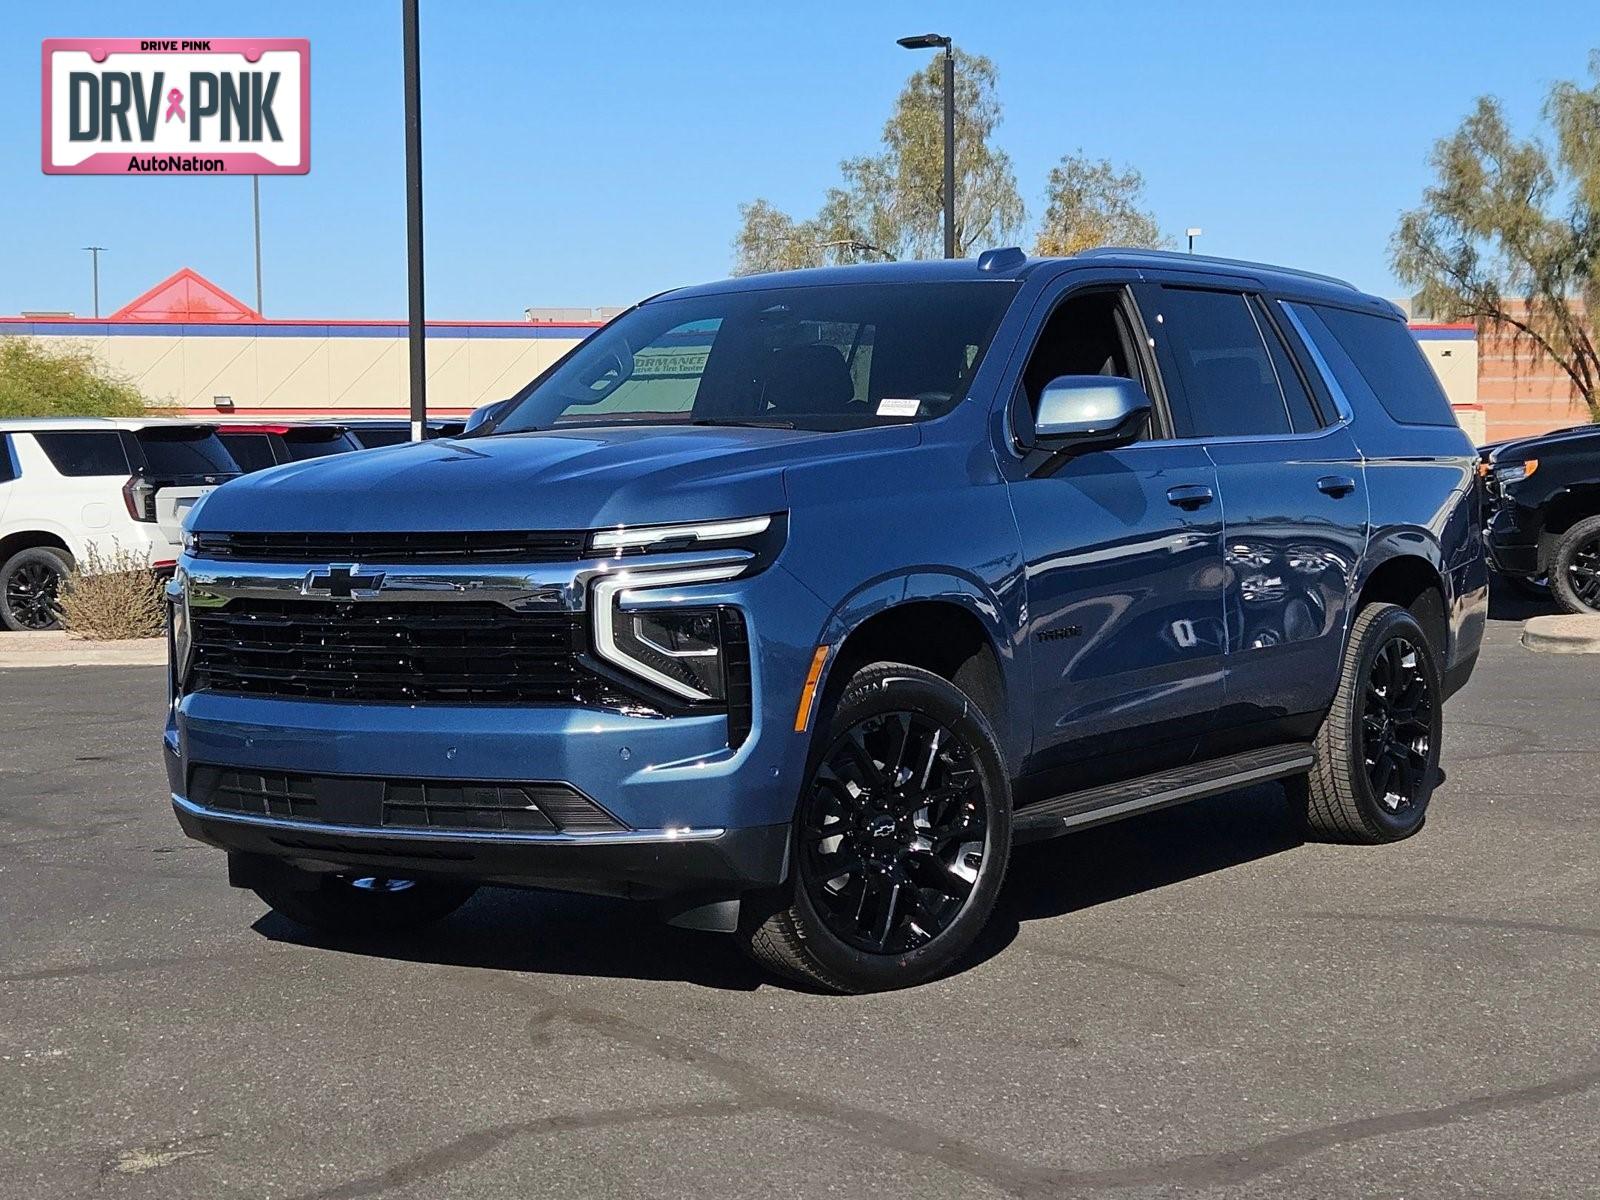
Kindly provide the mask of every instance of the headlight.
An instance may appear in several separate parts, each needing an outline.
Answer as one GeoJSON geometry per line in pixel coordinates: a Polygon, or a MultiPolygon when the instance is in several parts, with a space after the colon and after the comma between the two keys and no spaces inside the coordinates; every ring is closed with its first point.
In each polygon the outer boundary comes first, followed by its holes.
{"type": "Polygon", "coordinates": [[[745,563],[636,574],[625,573],[598,581],[593,588],[595,652],[610,663],[677,696],[694,701],[722,700],[726,695],[721,608],[672,604],[670,592],[683,586],[728,580],[745,572],[745,563]]]}
{"type": "Polygon", "coordinates": [[[1536,459],[1528,459],[1521,463],[1494,468],[1493,474],[1497,484],[1503,485],[1520,481],[1534,474],[1538,467],[1540,461],[1536,459]]]}
{"type": "Polygon", "coordinates": [[[588,552],[591,556],[620,557],[677,551],[743,549],[755,555],[754,570],[766,566],[783,546],[787,529],[786,514],[769,514],[736,519],[677,524],[621,527],[596,531],[589,535],[588,552]]]}

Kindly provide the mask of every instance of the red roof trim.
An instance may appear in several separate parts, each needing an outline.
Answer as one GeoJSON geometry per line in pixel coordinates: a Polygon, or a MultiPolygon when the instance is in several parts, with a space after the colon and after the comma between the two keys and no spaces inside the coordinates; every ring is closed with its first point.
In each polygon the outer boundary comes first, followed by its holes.
{"type": "Polygon", "coordinates": [[[143,322],[234,322],[242,318],[252,322],[260,319],[256,311],[189,267],[182,267],[172,275],[161,281],[111,314],[111,320],[143,322]],[[219,302],[216,315],[185,309],[179,314],[170,309],[142,311],[144,307],[169,290],[184,283],[219,302]]]}

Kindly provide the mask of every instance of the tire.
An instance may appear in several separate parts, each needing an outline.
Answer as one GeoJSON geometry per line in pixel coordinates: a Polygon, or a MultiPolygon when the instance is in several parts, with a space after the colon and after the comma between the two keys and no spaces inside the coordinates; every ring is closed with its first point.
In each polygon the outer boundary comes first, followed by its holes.
{"type": "Polygon", "coordinates": [[[417,928],[445,917],[465,903],[477,889],[473,885],[364,876],[353,874],[306,876],[286,867],[282,881],[257,884],[252,890],[275,911],[295,923],[313,931],[349,937],[385,935],[417,928]]]}
{"type": "Polygon", "coordinates": [[[950,969],[967,951],[990,916],[1008,864],[1011,842],[1011,785],[992,729],[978,706],[957,686],[927,671],[891,662],[865,666],[850,677],[818,731],[796,810],[789,882],[774,896],[746,901],[739,937],[754,960],[780,975],[832,991],[856,994],[922,984],[950,969]]]}
{"type": "Polygon", "coordinates": [[[1352,625],[1335,699],[1314,741],[1315,762],[1310,774],[1290,781],[1287,788],[1312,835],[1328,841],[1375,844],[1401,840],[1421,828],[1436,780],[1442,730],[1443,691],[1436,654],[1420,624],[1408,610],[1392,604],[1371,604],[1361,609],[1352,625]]]}
{"type": "Polygon", "coordinates": [[[60,614],[55,605],[62,585],[72,569],[71,558],[63,551],[49,546],[38,546],[20,550],[0,565],[0,628],[12,631],[39,631],[60,628],[60,614]]]}
{"type": "Polygon", "coordinates": [[[1581,614],[1600,613],[1600,515],[1579,521],[1563,534],[1557,544],[1551,561],[1549,576],[1551,592],[1558,605],[1568,613],[1581,614]]]}

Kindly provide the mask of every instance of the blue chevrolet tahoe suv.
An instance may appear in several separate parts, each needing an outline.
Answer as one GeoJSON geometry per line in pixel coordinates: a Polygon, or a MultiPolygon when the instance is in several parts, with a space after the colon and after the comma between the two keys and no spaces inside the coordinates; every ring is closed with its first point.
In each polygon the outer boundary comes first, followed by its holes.
{"type": "Polygon", "coordinates": [[[172,590],[172,695],[164,749],[174,807],[185,832],[229,852],[230,879],[299,924],[350,935],[399,930],[446,915],[483,883],[649,898],[677,923],[735,933],[762,964],[818,987],[856,992],[924,982],[958,961],[992,911],[1014,844],[1277,778],[1316,835],[1353,842],[1391,842],[1420,828],[1437,775],[1443,703],[1474,668],[1487,606],[1474,452],[1395,308],[1331,278],[1166,253],[1102,251],[1051,261],[1004,249],[973,260],[798,271],[675,290],[636,306],[572,350],[469,436],[278,467],[221,487],[193,516],[172,590]]]}

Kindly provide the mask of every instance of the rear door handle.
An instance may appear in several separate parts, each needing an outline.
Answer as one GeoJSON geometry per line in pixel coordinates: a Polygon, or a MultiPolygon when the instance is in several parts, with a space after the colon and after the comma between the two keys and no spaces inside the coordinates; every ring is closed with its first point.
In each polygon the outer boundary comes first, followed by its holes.
{"type": "Polygon", "coordinates": [[[1168,489],[1167,496],[1169,503],[1186,510],[1197,509],[1211,503],[1214,499],[1213,489],[1204,485],[1180,485],[1168,489]]]}
{"type": "Polygon", "coordinates": [[[1331,475],[1320,478],[1317,483],[1318,490],[1334,498],[1347,495],[1355,491],[1356,487],[1355,479],[1346,476],[1331,475]]]}

